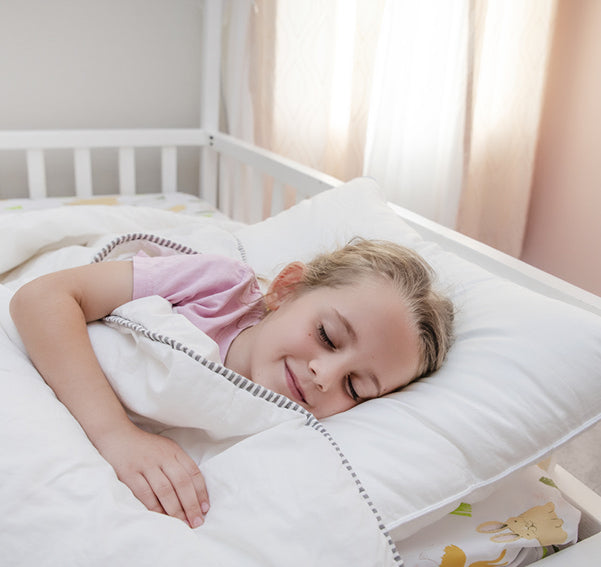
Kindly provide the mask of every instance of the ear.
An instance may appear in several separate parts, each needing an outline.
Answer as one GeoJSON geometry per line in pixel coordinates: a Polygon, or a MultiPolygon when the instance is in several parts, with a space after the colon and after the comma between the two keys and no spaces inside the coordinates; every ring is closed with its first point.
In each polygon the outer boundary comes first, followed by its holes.
{"type": "Polygon", "coordinates": [[[489,521],[481,524],[477,526],[476,531],[480,533],[495,533],[499,532],[503,530],[507,527],[506,523],[495,521],[489,521]]]}
{"type": "Polygon", "coordinates": [[[265,298],[268,309],[273,311],[280,307],[283,302],[295,291],[297,286],[302,279],[305,271],[305,265],[301,262],[296,261],[287,265],[285,268],[278,273],[271,283],[265,298]]]}

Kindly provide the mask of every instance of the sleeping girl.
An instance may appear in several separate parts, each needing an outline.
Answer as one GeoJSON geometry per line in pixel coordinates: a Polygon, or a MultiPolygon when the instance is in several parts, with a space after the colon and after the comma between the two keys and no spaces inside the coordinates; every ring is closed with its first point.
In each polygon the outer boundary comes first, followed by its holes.
{"type": "Polygon", "coordinates": [[[112,465],[118,477],[148,509],[180,518],[195,528],[202,524],[210,506],[204,479],[196,463],[172,440],[143,430],[132,423],[106,378],[95,356],[85,324],[100,319],[130,300],[159,294],[217,343],[224,365],[249,379],[297,402],[319,419],[342,412],[362,402],[398,390],[415,379],[432,373],[442,365],[451,341],[453,313],[451,302],[433,289],[432,270],[417,253],[393,243],[358,239],[331,253],[321,255],[308,263],[292,262],[277,275],[263,297],[252,269],[237,261],[211,254],[176,255],[163,257],[136,256],[132,261],[114,261],[87,265],[42,276],[19,289],[11,300],[10,312],[32,360],[46,382],[75,417],[102,456],[112,465]]]}

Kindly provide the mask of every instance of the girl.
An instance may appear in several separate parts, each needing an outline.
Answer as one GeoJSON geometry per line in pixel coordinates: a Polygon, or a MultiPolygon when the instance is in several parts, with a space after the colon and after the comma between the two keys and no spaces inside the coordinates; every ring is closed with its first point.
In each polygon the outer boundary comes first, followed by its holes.
{"type": "Polygon", "coordinates": [[[321,255],[306,265],[296,261],[282,269],[263,298],[253,271],[241,262],[209,254],[181,255],[151,258],[139,255],[132,260],[92,264],[43,276],[21,287],[11,300],[10,312],[31,358],[41,375],[77,420],[102,456],[113,466],[118,477],[148,509],[177,517],[196,527],[202,524],[210,504],[203,476],[194,461],[172,440],[141,430],[132,423],[104,375],[91,346],[85,324],[102,318],[127,301],[154,294],[161,296],[218,343],[225,366],[297,402],[319,418],[342,412],[364,401],[389,393],[439,368],[450,345],[453,310],[449,301],[433,290],[431,269],[416,253],[390,242],[355,240],[333,253],[321,255]]]}

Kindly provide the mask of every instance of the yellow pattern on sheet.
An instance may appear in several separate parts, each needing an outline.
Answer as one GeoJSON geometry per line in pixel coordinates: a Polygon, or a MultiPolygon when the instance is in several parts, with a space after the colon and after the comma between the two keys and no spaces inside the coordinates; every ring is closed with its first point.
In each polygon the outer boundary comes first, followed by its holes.
{"type": "Polygon", "coordinates": [[[505,566],[520,567],[553,553],[577,541],[580,512],[564,499],[550,476],[541,476],[539,467],[533,465],[513,474],[503,487],[482,500],[461,503],[444,517],[417,533],[397,543],[397,547],[407,567],[488,567],[505,566]]]}
{"type": "MultiPolygon", "coordinates": [[[[450,545],[445,548],[445,552],[439,567],[465,567],[467,558],[465,553],[462,549],[455,545],[450,545]]],[[[470,564],[469,567],[493,567],[497,566],[501,567],[507,565],[507,562],[499,563],[504,557],[507,551],[503,550],[497,558],[490,561],[477,561],[470,564]]]]}
{"type": "Polygon", "coordinates": [[[541,546],[558,545],[566,542],[568,535],[562,528],[564,521],[557,516],[553,502],[547,502],[546,504],[530,508],[518,516],[508,518],[505,522],[491,521],[480,524],[477,528],[478,533],[491,533],[498,534],[491,537],[491,541],[501,543],[515,541],[521,538],[529,540],[537,539],[541,546]]]}
{"type": "Polygon", "coordinates": [[[109,196],[105,197],[97,197],[86,199],[77,199],[64,203],[69,206],[90,205],[103,205],[114,206],[119,204],[118,197],[114,196],[109,196]]]}

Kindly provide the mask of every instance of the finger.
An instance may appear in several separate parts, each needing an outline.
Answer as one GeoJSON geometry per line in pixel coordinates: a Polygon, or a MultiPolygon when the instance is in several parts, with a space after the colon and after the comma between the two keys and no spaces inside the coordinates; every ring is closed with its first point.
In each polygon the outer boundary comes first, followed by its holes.
{"type": "Polygon", "coordinates": [[[165,473],[161,468],[154,468],[144,473],[145,477],[155,496],[167,515],[186,521],[186,516],[182,507],[175,489],[170,478],[165,473]]]}
{"type": "Polygon", "coordinates": [[[122,480],[130,489],[134,495],[148,510],[164,514],[166,513],[147,480],[142,474],[135,475],[137,476],[122,480]]]}
{"type": "Polygon", "coordinates": [[[197,498],[200,503],[203,514],[206,515],[210,507],[210,502],[205,480],[199,468],[194,460],[186,453],[182,453],[181,455],[177,455],[176,457],[192,480],[192,482],[197,498]]]}
{"type": "Polygon", "coordinates": [[[179,461],[176,460],[164,466],[163,471],[170,480],[178,498],[190,526],[194,528],[198,527],[204,523],[204,516],[209,507],[205,506],[203,510],[202,503],[197,494],[193,479],[179,461]]]}

